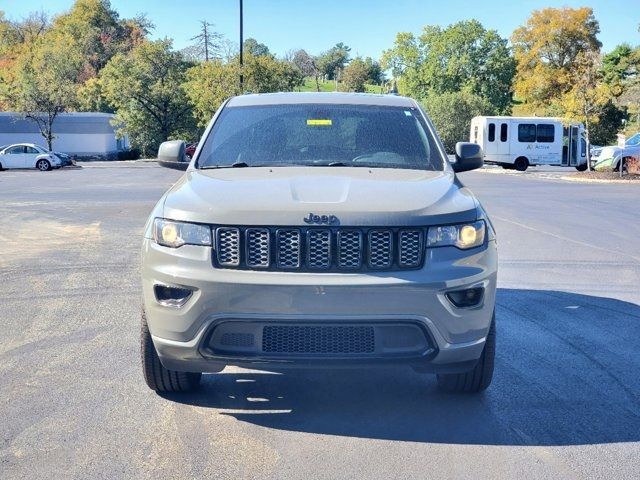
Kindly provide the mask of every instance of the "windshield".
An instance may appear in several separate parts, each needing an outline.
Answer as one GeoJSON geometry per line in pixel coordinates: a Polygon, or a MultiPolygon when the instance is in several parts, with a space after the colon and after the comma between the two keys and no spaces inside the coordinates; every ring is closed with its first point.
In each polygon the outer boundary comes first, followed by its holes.
{"type": "Polygon", "coordinates": [[[625,144],[628,146],[634,146],[640,144],[640,132],[638,133],[637,133],[627,139],[625,144]]]}
{"type": "Polygon", "coordinates": [[[397,168],[431,170],[443,170],[444,164],[435,142],[418,110],[413,108],[355,105],[295,104],[289,105],[249,106],[224,108],[207,138],[197,161],[198,168],[246,167],[257,166],[343,166],[397,168]]]}

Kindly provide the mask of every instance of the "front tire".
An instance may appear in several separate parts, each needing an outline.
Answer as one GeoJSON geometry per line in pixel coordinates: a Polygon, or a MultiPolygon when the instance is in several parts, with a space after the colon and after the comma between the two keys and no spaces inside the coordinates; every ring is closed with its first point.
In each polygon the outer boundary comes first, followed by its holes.
{"type": "Polygon", "coordinates": [[[586,164],[582,164],[575,167],[577,171],[582,172],[586,171],[587,169],[587,164],[585,163],[586,164]]]}
{"type": "MultiPolygon", "coordinates": [[[[632,158],[630,157],[626,157],[622,159],[622,168],[623,174],[629,173],[628,172],[628,161],[632,158]]],[[[619,174],[620,168],[620,162],[619,160],[614,169],[614,172],[618,172],[619,174]]]]}
{"type": "Polygon", "coordinates": [[[525,157],[519,157],[515,160],[514,164],[514,168],[518,171],[522,172],[526,171],[529,166],[529,162],[527,158],[525,157]]]}
{"type": "Polygon", "coordinates": [[[474,369],[468,372],[453,374],[438,374],[437,379],[438,385],[441,390],[452,393],[477,393],[485,390],[491,384],[494,368],[496,339],[495,318],[495,312],[494,314],[484,348],[480,358],[474,369]]]}
{"type": "Polygon", "coordinates": [[[42,159],[43,160],[38,160],[36,164],[36,168],[41,171],[47,171],[51,170],[51,165],[49,161],[42,159]]]}
{"type": "Polygon", "coordinates": [[[148,327],[144,310],[141,317],[141,357],[143,373],[145,381],[150,388],[157,392],[186,392],[194,390],[199,386],[202,373],[182,372],[174,371],[166,369],[161,363],[151,337],[148,327]]]}

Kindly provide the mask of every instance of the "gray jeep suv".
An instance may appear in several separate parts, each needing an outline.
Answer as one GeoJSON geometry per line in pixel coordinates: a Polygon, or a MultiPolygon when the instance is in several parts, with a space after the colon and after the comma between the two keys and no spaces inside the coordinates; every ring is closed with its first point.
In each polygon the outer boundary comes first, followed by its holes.
{"type": "MultiPolygon", "coordinates": [[[[186,391],[198,386],[202,373],[220,372],[227,365],[275,370],[295,366],[372,368],[382,364],[406,364],[422,372],[436,373],[439,386],[447,391],[474,392],[484,390],[491,382],[494,361],[497,254],[494,228],[476,197],[458,180],[456,173],[482,166],[482,153],[476,144],[458,143],[455,162],[451,165],[429,119],[414,100],[397,96],[330,93],[284,93],[236,96],[225,102],[213,117],[183,177],[159,200],[146,225],[142,251],[143,306],[141,347],[144,376],[149,387],[157,391],[186,391]]],[[[161,145],[158,161],[184,165],[184,142],[176,141],[161,145]]]]}

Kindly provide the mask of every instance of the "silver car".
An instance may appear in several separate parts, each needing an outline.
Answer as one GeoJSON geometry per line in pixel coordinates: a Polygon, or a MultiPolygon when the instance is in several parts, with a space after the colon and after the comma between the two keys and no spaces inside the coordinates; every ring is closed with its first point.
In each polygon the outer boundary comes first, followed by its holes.
{"type": "MultiPolygon", "coordinates": [[[[414,100],[397,96],[327,93],[284,93],[238,96],[225,102],[213,117],[183,177],[159,200],[146,225],[142,251],[143,308],[141,345],[144,377],[150,388],[157,391],[187,391],[198,386],[202,373],[220,372],[227,365],[272,370],[296,366],[369,368],[385,364],[408,364],[419,372],[435,373],[441,389],[457,392],[479,392],[491,383],[494,361],[497,252],[494,228],[481,205],[455,174],[482,166],[482,152],[476,144],[458,143],[455,162],[451,165],[429,119],[414,100]]],[[[176,141],[162,144],[158,159],[170,166],[182,163],[185,143],[176,141]]]]}

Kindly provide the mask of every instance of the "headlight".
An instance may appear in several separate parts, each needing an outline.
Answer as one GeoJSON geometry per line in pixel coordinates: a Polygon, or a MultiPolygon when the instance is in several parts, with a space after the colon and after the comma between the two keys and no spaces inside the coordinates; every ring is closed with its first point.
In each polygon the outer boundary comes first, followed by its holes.
{"type": "Polygon", "coordinates": [[[466,224],[432,227],[428,228],[427,241],[427,247],[454,246],[461,249],[467,249],[479,246],[484,243],[486,226],[484,220],[480,220],[474,223],[466,224]]]}
{"type": "Polygon", "coordinates": [[[212,246],[212,237],[210,227],[204,225],[168,220],[160,218],[155,218],[154,222],[153,235],[155,242],[161,245],[173,248],[177,248],[186,244],[193,245],[212,246]]]}

